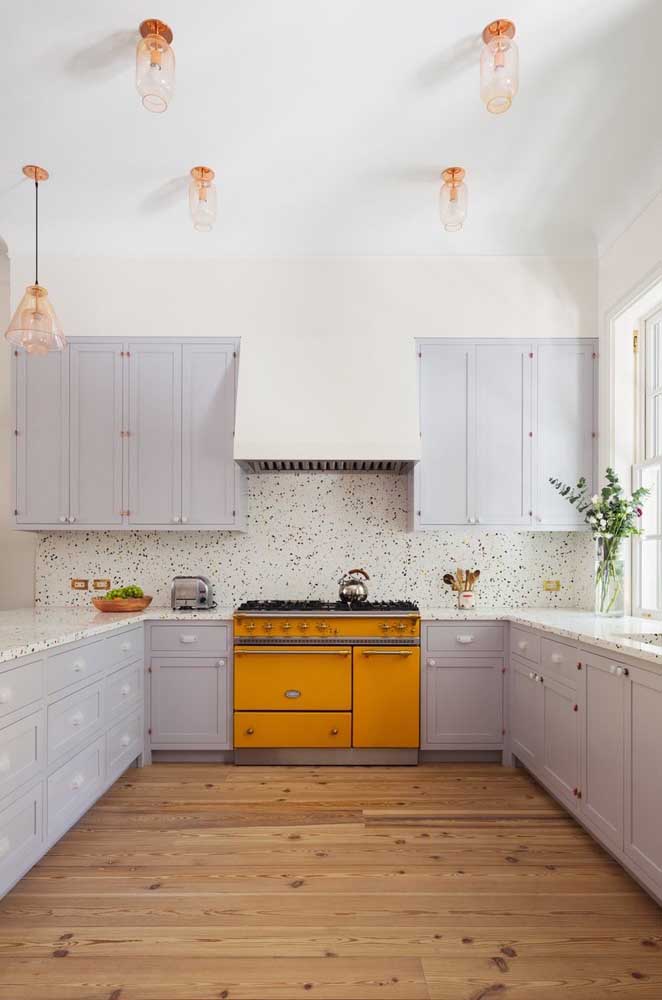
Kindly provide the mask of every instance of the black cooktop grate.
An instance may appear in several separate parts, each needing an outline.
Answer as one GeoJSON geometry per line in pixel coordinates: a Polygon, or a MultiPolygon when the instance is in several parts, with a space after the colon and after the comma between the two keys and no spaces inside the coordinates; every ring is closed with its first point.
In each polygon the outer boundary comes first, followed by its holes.
{"type": "Polygon", "coordinates": [[[253,600],[244,602],[237,608],[237,612],[250,613],[294,613],[345,612],[370,612],[395,613],[418,612],[418,605],[410,601],[354,602],[349,604],[344,602],[328,602],[313,600],[288,600],[284,601],[272,600],[253,600]]]}

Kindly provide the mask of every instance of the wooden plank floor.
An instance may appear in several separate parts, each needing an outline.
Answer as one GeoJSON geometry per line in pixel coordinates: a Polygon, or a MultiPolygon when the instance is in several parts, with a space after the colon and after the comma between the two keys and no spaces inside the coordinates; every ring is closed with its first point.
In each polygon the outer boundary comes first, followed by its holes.
{"type": "Polygon", "coordinates": [[[662,998],[662,911],[525,773],[490,765],[427,765],[416,768],[265,768],[163,764],[128,772],[0,904],[0,1000],[291,1000],[301,997],[337,1000],[606,1000],[613,998],[662,998]]]}

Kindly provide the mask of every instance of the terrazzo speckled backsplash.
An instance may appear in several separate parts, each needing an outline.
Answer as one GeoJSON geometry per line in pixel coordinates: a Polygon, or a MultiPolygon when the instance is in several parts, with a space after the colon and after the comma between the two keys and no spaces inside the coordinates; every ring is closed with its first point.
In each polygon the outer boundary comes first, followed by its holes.
{"type": "Polygon", "coordinates": [[[410,599],[430,607],[454,606],[454,597],[442,581],[443,573],[458,567],[479,567],[482,575],[477,591],[477,605],[504,607],[592,607],[592,541],[587,533],[467,532],[461,529],[415,534],[406,532],[407,477],[386,474],[358,475],[322,473],[250,476],[248,480],[247,532],[53,532],[39,537],[36,562],[36,602],[40,605],[87,605],[91,594],[70,589],[70,577],[110,577],[114,586],[138,582],[159,606],[170,603],[170,582],[174,575],[202,573],[212,578],[218,604],[233,606],[248,598],[288,598],[337,599],[337,578],[350,567],[364,566],[370,574],[371,599],[410,599]],[[542,579],[561,579],[560,593],[542,592],[542,579]]]}

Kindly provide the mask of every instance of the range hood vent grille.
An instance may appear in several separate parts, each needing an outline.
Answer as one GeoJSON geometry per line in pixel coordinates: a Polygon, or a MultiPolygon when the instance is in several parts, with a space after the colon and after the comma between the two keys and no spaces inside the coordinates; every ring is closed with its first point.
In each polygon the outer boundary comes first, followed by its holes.
{"type": "Polygon", "coordinates": [[[413,464],[407,461],[389,460],[252,460],[239,460],[240,466],[249,473],[286,472],[349,472],[353,473],[364,472],[389,472],[399,474],[409,471],[413,464]]]}

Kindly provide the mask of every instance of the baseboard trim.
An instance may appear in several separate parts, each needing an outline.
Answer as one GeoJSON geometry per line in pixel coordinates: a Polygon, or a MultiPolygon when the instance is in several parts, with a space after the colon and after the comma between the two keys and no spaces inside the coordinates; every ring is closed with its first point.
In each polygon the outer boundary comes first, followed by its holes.
{"type": "Polygon", "coordinates": [[[253,749],[235,749],[234,762],[238,765],[274,765],[307,766],[411,766],[418,763],[419,753],[417,749],[339,749],[293,748],[257,748],[253,749]]]}

